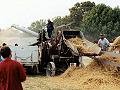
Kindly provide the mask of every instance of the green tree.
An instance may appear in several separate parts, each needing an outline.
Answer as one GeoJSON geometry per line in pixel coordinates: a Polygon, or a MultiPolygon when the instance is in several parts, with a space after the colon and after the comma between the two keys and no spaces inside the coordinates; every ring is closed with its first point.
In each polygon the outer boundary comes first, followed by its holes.
{"type": "Polygon", "coordinates": [[[89,34],[93,37],[97,39],[99,38],[99,34],[102,33],[106,34],[107,38],[110,39],[114,38],[115,37],[119,34],[120,34],[120,30],[119,32],[120,26],[119,27],[120,19],[120,9],[118,7],[114,9],[110,8],[112,7],[107,6],[104,4],[100,4],[96,6],[92,9],[92,10],[83,17],[82,31],[86,34],[89,34]]]}
{"type": "MultiPolygon", "coordinates": [[[[61,26],[66,27],[65,25],[69,25],[70,26],[74,29],[77,29],[75,28],[82,30],[85,35],[89,39],[91,38],[93,40],[98,40],[99,36],[100,33],[104,33],[107,37],[109,39],[111,39],[119,35],[120,35],[120,8],[118,7],[114,8],[114,9],[109,6],[107,6],[104,4],[95,5],[95,3],[93,2],[88,1],[80,3],[79,2],[75,4],[72,8],[69,9],[70,13],[70,14],[63,17],[60,16],[53,18],[54,25],[57,27],[57,26],[61,26]]],[[[33,22],[29,28],[30,28],[35,31],[38,32],[38,30],[40,30],[45,27],[46,24],[44,20],[41,20],[33,22]]]]}
{"type": "Polygon", "coordinates": [[[45,28],[46,24],[45,20],[39,19],[41,20],[38,20],[32,23],[30,27],[27,27],[30,29],[36,32],[38,32],[43,29],[45,28]]]}
{"type": "Polygon", "coordinates": [[[53,22],[55,26],[59,26],[62,25],[62,17],[60,16],[56,16],[58,17],[53,18],[53,22]]]}
{"type": "Polygon", "coordinates": [[[63,17],[60,17],[60,16],[53,18],[53,22],[56,27],[64,24],[65,25],[70,23],[71,21],[71,20],[70,16],[65,15],[67,16],[63,17]]]}
{"type": "Polygon", "coordinates": [[[83,16],[92,9],[95,5],[95,3],[93,2],[88,1],[86,2],[79,3],[79,2],[75,4],[72,8],[69,9],[70,13],[70,15],[65,15],[67,16],[61,17],[59,16],[54,18],[53,21],[55,25],[55,26],[59,26],[64,24],[68,24],[71,23],[71,25],[69,25],[73,28],[78,27],[80,27],[81,24],[83,19],[83,16]]]}
{"type": "Polygon", "coordinates": [[[70,16],[72,20],[74,26],[75,26],[79,27],[81,25],[83,18],[84,15],[92,9],[95,5],[95,3],[94,2],[86,1],[88,2],[77,3],[74,5],[75,6],[69,9],[70,13],[70,16]]]}

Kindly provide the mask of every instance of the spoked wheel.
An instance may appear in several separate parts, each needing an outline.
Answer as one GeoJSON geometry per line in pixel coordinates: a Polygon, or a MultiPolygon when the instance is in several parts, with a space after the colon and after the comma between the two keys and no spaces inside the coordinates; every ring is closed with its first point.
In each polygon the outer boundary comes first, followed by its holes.
{"type": "Polygon", "coordinates": [[[56,68],[54,62],[49,62],[47,65],[46,72],[46,76],[55,76],[55,70],[56,68]]]}

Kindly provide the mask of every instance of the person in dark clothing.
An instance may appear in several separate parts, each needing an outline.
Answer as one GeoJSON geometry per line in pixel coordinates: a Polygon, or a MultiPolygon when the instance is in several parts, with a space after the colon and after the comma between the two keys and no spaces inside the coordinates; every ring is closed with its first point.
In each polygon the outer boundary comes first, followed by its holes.
{"type": "Polygon", "coordinates": [[[52,32],[54,29],[53,22],[49,21],[51,20],[49,18],[47,25],[47,27],[48,37],[51,38],[52,32]]]}
{"type": "Polygon", "coordinates": [[[5,43],[3,43],[2,46],[4,47],[8,44],[5,43]]]}
{"type": "Polygon", "coordinates": [[[46,33],[44,29],[43,30],[43,41],[44,43],[47,39],[45,33],[46,33]]]}
{"type": "Polygon", "coordinates": [[[18,46],[17,42],[15,45],[16,46],[18,46]]]}

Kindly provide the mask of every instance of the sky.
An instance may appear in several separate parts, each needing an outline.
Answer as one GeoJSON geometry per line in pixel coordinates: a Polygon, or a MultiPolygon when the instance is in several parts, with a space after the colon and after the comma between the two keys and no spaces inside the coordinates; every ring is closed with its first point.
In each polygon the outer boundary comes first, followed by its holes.
{"type": "MultiPolygon", "coordinates": [[[[12,24],[16,24],[18,25],[27,27],[30,26],[31,23],[37,20],[44,19],[51,19],[57,16],[62,16],[69,15],[69,8],[71,8],[75,3],[80,2],[89,1],[87,0],[0,0],[0,28],[5,29],[5,28],[9,28],[12,24]]],[[[114,7],[119,6],[120,8],[120,0],[88,0],[92,2],[92,1],[96,3],[97,4],[103,3],[110,6],[114,8],[114,7]]]]}

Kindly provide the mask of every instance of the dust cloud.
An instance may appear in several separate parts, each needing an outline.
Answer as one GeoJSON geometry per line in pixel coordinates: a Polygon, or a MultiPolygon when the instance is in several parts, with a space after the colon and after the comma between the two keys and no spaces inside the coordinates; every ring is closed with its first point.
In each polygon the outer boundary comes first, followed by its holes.
{"type": "Polygon", "coordinates": [[[22,45],[28,45],[33,43],[37,41],[36,40],[37,38],[27,33],[25,33],[16,29],[12,28],[8,28],[10,29],[2,30],[0,33],[0,45],[2,45],[2,43],[6,43],[6,44],[11,46],[17,43],[17,44],[22,45]]]}

